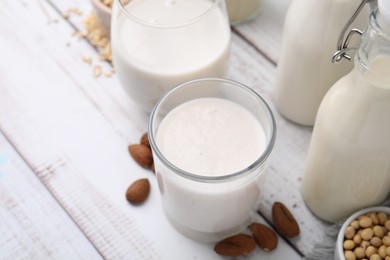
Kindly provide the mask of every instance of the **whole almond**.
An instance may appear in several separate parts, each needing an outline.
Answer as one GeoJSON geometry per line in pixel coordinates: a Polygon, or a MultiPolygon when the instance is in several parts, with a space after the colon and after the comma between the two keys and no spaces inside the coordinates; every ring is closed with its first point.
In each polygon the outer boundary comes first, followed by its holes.
{"type": "Polygon", "coordinates": [[[147,146],[140,144],[133,144],[128,147],[128,150],[130,154],[133,158],[141,167],[146,168],[150,168],[153,162],[153,159],[151,150],[147,146]]]}
{"type": "Polygon", "coordinates": [[[126,199],[132,204],[139,204],[145,201],[147,198],[150,192],[150,184],[148,179],[144,178],[145,179],[139,179],[132,183],[128,188],[126,192],[126,199]]]}
{"type": "Polygon", "coordinates": [[[150,148],[149,138],[148,137],[148,133],[144,133],[141,138],[140,140],[140,144],[144,145],[150,148]]]}
{"type": "Polygon", "coordinates": [[[262,224],[258,223],[252,223],[249,227],[253,234],[253,236],[259,247],[265,251],[270,251],[274,250],[277,246],[278,242],[278,238],[275,232],[270,228],[262,224]]]}
{"type": "Polygon", "coordinates": [[[295,236],[299,235],[300,231],[299,225],[291,213],[285,205],[280,202],[275,202],[272,208],[272,216],[275,227],[278,232],[283,236],[289,238],[295,237],[295,236]]]}
{"type": "Polygon", "coordinates": [[[219,242],[215,245],[214,250],[217,254],[224,256],[244,256],[255,250],[256,246],[256,242],[255,241],[251,236],[244,234],[238,234],[233,236],[232,236],[225,239],[219,242]]]}

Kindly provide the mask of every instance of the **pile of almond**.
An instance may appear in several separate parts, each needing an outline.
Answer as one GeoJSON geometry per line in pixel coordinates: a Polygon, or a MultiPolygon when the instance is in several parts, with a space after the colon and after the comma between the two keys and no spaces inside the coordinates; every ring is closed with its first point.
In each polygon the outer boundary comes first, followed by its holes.
{"type": "Polygon", "coordinates": [[[151,169],[154,173],[154,166],[152,153],[147,133],[146,133],[142,135],[142,136],[139,144],[133,144],[129,145],[128,150],[130,154],[137,163],[142,167],[147,169],[151,169]]]}
{"type": "MultiPolygon", "coordinates": [[[[214,250],[217,254],[225,256],[244,256],[255,250],[257,244],[263,251],[273,251],[277,246],[278,242],[278,238],[275,232],[271,228],[259,223],[253,223],[248,227],[252,234],[251,236],[246,234],[241,233],[227,238],[219,242],[215,245],[214,250]]],[[[291,238],[299,235],[300,231],[298,223],[285,205],[280,202],[274,202],[272,209],[272,216],[275,228],[279,234],[287,238],[291,238]]]]}
{"type": "MultiPolygon", "coordinates": [[[[150,169],[154,172],[154,166],[152,153],[147,133],[142,135],[139,144],[132,144],[128,146],[128,150],[133,159],[143,168],[150,169]]],[[[143,178],[135,181],[129,186],[126,192],[126,199],[132,204],[140,204],[146,200],[150,192],[150,184],[148,178],[143,178]]]]}
{"type": "Polygon", "coordinates": [[[359,216],[357,219],[353,220],[345,230],[343,244],[345,259],[348,260],[362,259],[379,260],[383,259],[390,260],[390,216],[383,212],[373,212],[359,216]]]}

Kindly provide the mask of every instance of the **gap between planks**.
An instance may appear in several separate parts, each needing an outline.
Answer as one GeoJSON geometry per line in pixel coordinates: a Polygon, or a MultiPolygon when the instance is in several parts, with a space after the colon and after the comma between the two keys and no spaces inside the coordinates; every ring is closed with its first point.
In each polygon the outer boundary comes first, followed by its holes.
{"type": "Polygon", "coordinates": [[[275,61],[268,55],[258,47],[243,34],[236,28],[233,26],[231,26],[231,31],[234,33],[245,42],[250,46],[259,54],[262,56],[273,65],[276,67],[277,65],[276,61],[275,61]]]}
{"type": "Polygon", "coordinates": [[[280,238],[282,238],[297,254],[303,258],[305,256],[301,250],[293,244],[290,240],[286,238],[276,230],[275,226],[262,212],[258,210],[257,212],[264,220],[273,230],[279,234],[280,238]]]}

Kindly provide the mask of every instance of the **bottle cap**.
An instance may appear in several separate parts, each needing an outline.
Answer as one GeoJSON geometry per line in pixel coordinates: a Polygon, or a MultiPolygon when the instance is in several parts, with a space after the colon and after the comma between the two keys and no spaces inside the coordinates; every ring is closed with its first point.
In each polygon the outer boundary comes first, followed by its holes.
{"type": "Polygon", "coordinates": [[[390,32],[390,1],[388,0],[378,0],[378,22],[382,29],[388,33],[390,32]]]}

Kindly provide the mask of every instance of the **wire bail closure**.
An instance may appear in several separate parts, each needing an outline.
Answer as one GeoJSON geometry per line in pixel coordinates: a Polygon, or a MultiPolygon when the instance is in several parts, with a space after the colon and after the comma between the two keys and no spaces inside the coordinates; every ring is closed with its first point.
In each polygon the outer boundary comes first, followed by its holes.
{"type": "Polygon", "coordinates": [[[363,33],[364,32],[356,28],[351,29],[348,33],[348,34],[344,41],[344,37],[346,34],[348,29],[354,21],[366,4],[370,4],[372,10],[374,10],[374,8],[377,4],[377,0],[362,0],[361,4],[359,5],[357,9],[342,30],[338,40],[337,47],[338,49],[334,54],[332,58],[332,63],[338,62],[343,58],[347,59],[349,61],[351,60],[351,56],[348,55],[347,52],[358,49],[356,48],[358,47],[348,47],[349,44],[352,38],[355,34],[362,35],[363,33]]]}

